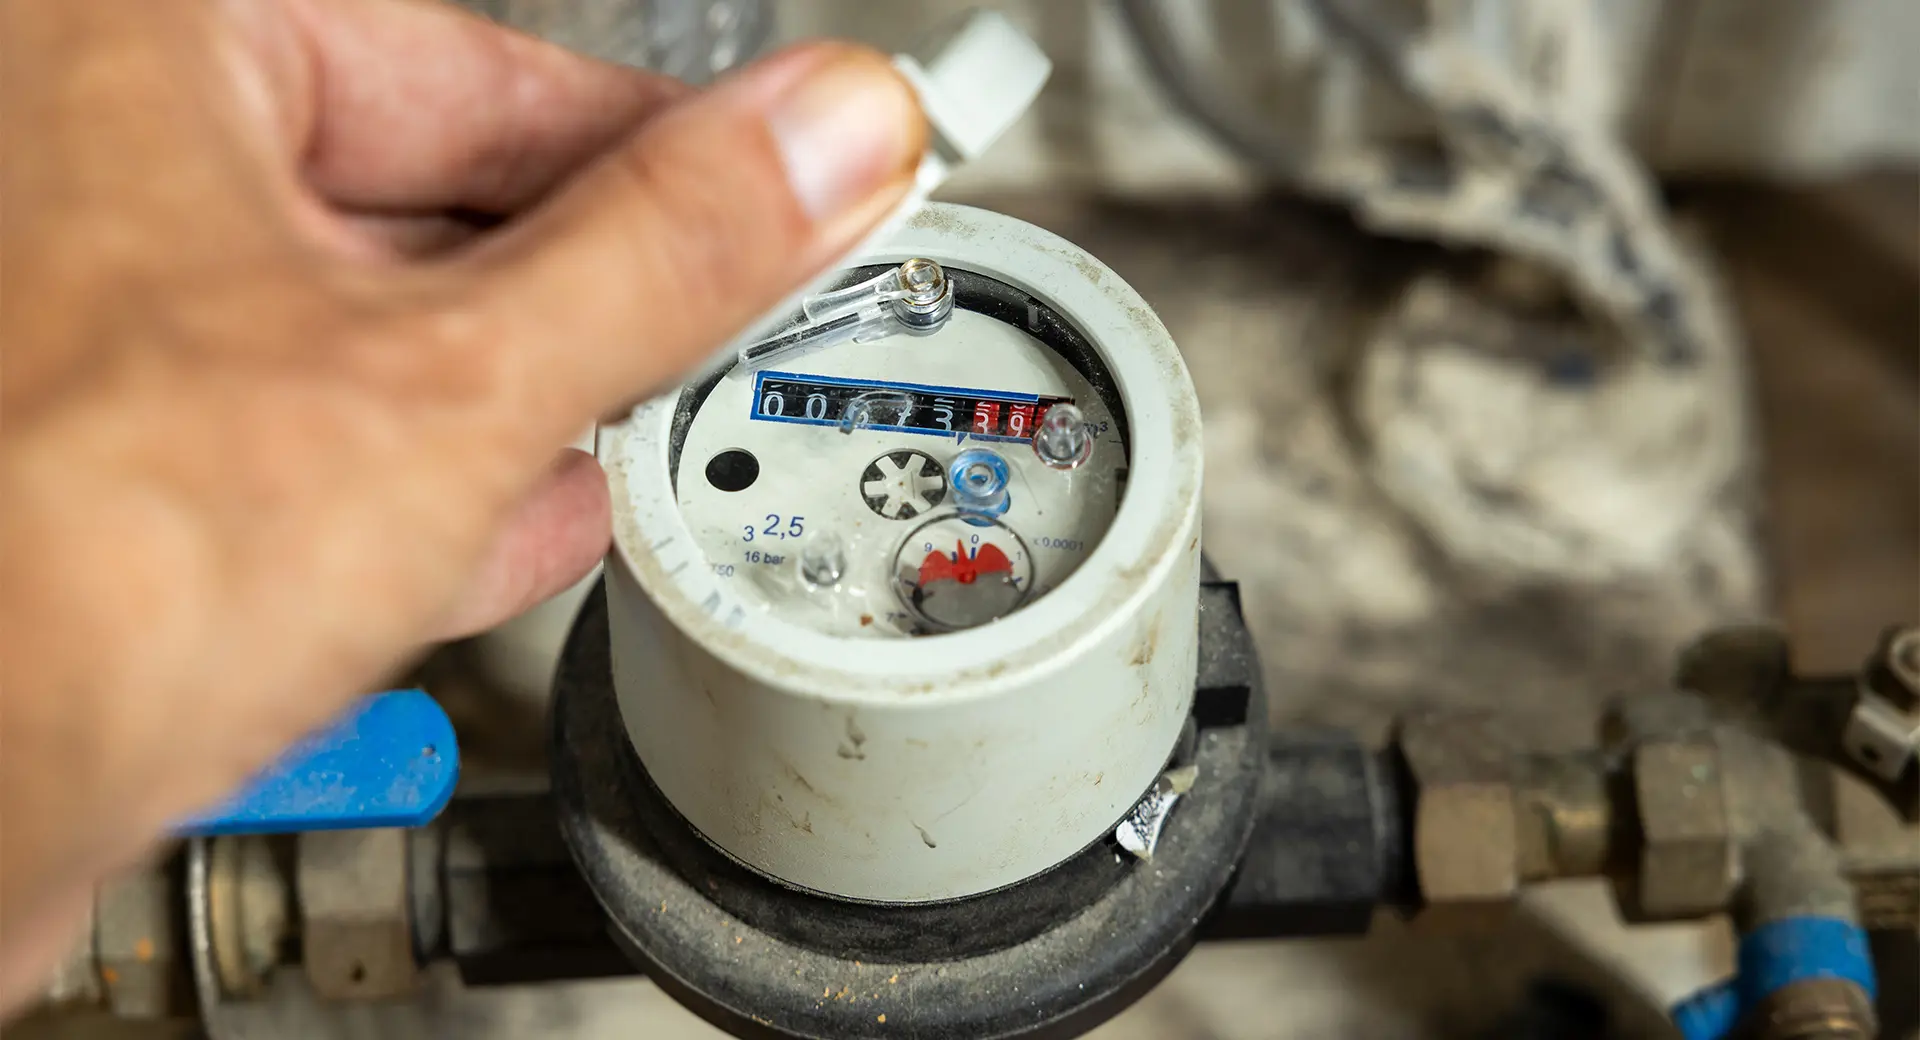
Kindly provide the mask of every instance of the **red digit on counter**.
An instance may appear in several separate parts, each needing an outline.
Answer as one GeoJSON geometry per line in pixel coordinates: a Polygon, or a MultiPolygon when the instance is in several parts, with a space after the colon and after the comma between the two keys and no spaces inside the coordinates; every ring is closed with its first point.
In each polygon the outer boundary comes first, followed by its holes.
{"type": "Polygon", "coordinates": [[[976,403],[974,414],[972,432],[976,434],[991,435],[996,433],[999,416],[999,402],[979,399],[976,403]]]}
{"type": "Polygon", "coordinates": [[[1006,435],[1014,437],[1027,437],[1032,427],[1035,405],[1027,404],[1009,404],[1006,426],[1006,435]]]}

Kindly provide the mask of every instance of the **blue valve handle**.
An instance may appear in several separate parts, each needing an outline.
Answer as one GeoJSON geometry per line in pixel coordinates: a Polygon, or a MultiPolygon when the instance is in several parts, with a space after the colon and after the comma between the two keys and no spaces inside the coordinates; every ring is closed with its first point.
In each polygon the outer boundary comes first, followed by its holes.
{"type": "Polygon", "coordinates": [[[452,797],[459,771],[459,755],[452,724],[438,704],[421,689],[379,693],[365,698],[345,716],[300,743],[223,806],[183,822],[175,831],[180,836],[287,833],[300,831],[422,826],[434,819],[452,797]]]}

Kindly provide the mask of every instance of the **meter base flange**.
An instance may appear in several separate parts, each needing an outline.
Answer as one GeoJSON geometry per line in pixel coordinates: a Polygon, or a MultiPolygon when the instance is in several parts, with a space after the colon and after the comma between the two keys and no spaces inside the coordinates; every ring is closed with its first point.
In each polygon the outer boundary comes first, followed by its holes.
{"type": "MultiPolygon", "coordinates": [[[[1267,728],[1257,677],[1247,683],[1251,709],[1233,724],[1203,727],[1193,753],[1200,777],[1168,822],[1150,863],[1117,860],[1104,841],[1048,873],[998,892],[942,904],[861,904],[787,888],[741,866],[708,845],[659,796],[627,741],[607,737],[622,732],[610,671],[604,591],[590,595],[567,644],[556,681],[551,772],[560,827],[587,882],[608,915],[615,939],[645,973],[696,1014],[736,1036],[806,1038],[977,1038],[1077,1036],[1126,1007],[1171,970],[1194,942],[1197,929],[1228,885],[1252,831],[1267,728]],[[930,928],[936,942],[900,947],[901,921],[930,928]],[[998,933],[1001,948],[981,950],[980,935],[998,933]],[[876,958],[866,951],[892,945],[897,955],[876,958]],[[1010,924],[1026,933],[1005,945],[1010,924]]],[[[1200,624],[1233,630],[1203,634],[1203,643],[1234,644],[1251,660],[1250,640],[1238,611],[1203,609],[1200,624]]]]}

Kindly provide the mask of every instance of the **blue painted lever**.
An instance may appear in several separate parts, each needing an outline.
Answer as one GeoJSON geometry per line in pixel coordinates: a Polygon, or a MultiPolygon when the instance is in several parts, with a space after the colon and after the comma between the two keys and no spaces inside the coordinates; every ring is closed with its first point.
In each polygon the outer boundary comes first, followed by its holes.
{"type": "Polygon", "coordinates": [[[221,807],[184,822],[175,833],[190,836],[419,826],[431,821],[451,799],[459,771],[459,755],[451,722],[436,702],[421,689],[386,692],[367,697],[341,719],[295,746],[278,762],[221,807]]]}

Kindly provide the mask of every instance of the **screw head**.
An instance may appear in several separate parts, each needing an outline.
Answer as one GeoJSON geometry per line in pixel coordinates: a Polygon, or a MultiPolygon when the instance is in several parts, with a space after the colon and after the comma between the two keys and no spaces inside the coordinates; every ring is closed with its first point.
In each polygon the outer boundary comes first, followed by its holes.
{"type": "Polygon", "coordinates": [[[924,258],[912,258],[901,265],[899,277],[902,287],[907,291],[912,302],[919,305],[933,304],[945,293],[947,280],[944,271],[936,261],[924,258]]]}

